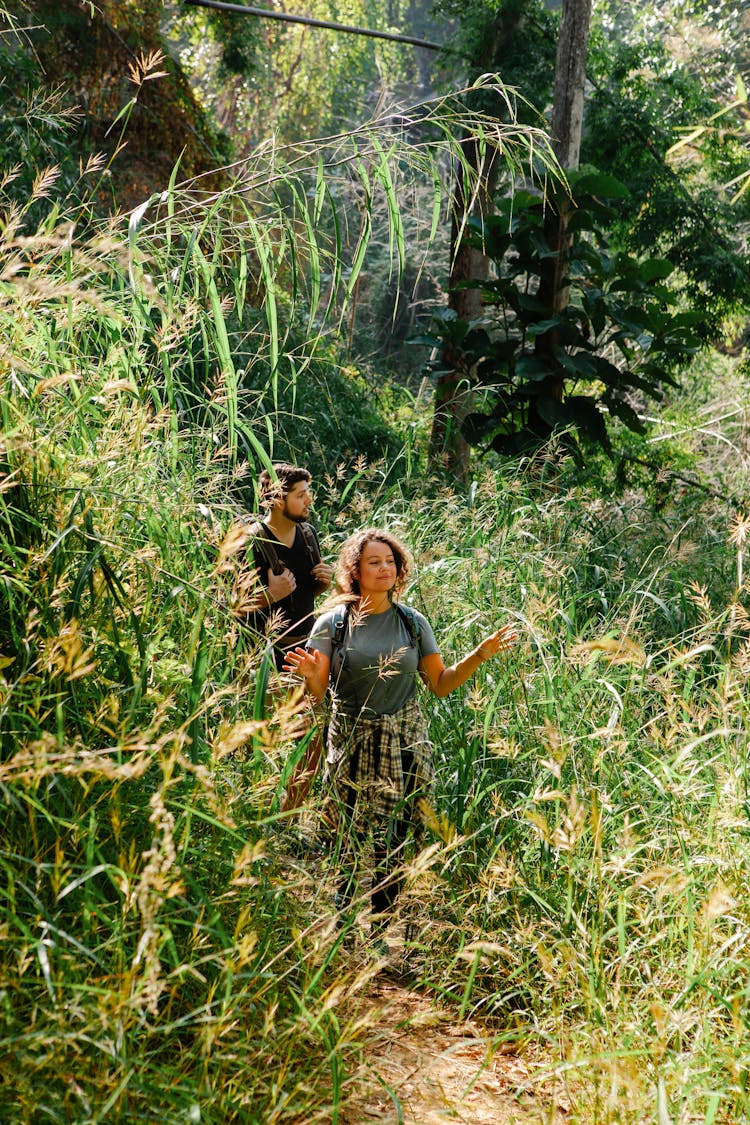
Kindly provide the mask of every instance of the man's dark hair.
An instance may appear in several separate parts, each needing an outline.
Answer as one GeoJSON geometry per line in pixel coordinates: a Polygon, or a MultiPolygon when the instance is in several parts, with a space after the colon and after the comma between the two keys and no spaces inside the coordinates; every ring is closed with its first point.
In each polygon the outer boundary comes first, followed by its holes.
{"type": "Polygon", "coordinates": [[[273,464],[274,477],[269,470],[264,469],[258,479],[258,495],[260,504],[264,507],[270,508],[277,498],[284,498],[296,484],[302,481],[310,482],[312,478],[308,469],[281,462],[273,464]]]}

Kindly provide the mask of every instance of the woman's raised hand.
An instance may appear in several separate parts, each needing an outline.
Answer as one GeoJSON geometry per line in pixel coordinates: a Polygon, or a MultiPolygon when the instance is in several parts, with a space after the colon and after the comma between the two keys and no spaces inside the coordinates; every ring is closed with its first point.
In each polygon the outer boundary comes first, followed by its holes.
{"type": "Polygon", "coordinates": [[[282,670],[298,675],[304,679],[306,689],[315,700],[319,702],[325,697],[330,671],[330,658],[317,650],[309,650],[300,646],[287,651],[282,670]]]}
{"type": "Polygon", "coordinates": [[[519,641],[519,633],[513,625],[505,625],[482,641],[477,647],[477,651],[482,661],[487,660],[513,647],[519,641]]]}
{"type": "Polygon", "coordinates": [[[320,659],[321,654],[316,650],[309,650],[302,647],[296,647],[286,653],[283,666],[283,670],[297,674],[306,680],[315,676],[319,669],[320,659]]]}

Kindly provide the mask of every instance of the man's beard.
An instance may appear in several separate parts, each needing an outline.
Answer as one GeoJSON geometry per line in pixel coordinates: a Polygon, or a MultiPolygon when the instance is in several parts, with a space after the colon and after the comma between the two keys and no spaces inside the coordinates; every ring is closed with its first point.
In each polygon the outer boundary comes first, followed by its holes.
{"type": "Polygon", "coordinates": [[[300,524],[307,521],[307,515],[295,515],[289,512],[287,505],[285,504],[282,513],[286,519],[295,524],[300,524]]]}

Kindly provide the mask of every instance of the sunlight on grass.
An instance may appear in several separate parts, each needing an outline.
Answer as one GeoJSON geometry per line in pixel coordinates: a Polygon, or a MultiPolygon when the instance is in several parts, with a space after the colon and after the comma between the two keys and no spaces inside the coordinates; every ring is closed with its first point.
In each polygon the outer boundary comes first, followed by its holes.
{"type": "MultiPolygon", "coordinates": [[[[314,359],[295,343],[306,299],[308,329],[324,304],[323,267],[307,213],[297,215],[312,289],[291,311],[275,288],[274,240],[237,197],[200,210],[172,184],[145,230],[135,221],[81,234],[52,222],[31,239],[10,215],[0,242],[0,530],[3,562],[0,643],[1,829],[0,962],[3,1062],[0,1109],[7,1120],[332,1122],[344,1112],[377,1011],[357,1005],[374,977],[353,925],[340,923],[331,894],[337,862],[314,805],[292,826],[276,810],[303,732],[300,697],[277,700],[266,715],[259,639],[242,625],[243,551],[238,519],[253,504],[252,479],[268,458],[276,421],[295,404],[279,391],[284,357],[303,371],[314,359]],[[253,305],[233,270],[251,262],[262,298],[253,305]]],[[[735,1121],[747,1119],[748,907],[747,679],[750,643],[744,558],[746,515],[680,495],[658,505],[642,486],[588,487],[553,446],[533,464],[479,466],[468,496],[424,475],[414,434],[391,460],[333,457],[319,483],[317,514],[328,558],[357,523],[389,526],[412,546],[417,567],[408,599],[433,622],[447,661],[508,618],[524,633],[518,651],[483,667],[463,693],[426,704],[439,774],[438,805],[426,811],[430,843],[407,862],[404,912],[420,985],[459,1018],[481,1019],[500,1042],[534,1046],[539,1084],[551,1075],[565,1083],[572,1121],[735,1121]]]]}

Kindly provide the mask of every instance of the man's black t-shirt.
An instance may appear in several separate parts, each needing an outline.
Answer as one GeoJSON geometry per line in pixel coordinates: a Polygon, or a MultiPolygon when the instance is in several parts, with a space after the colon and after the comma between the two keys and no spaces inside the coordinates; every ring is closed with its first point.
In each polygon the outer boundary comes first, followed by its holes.
{"type": "MultiPolygon", "coordinates": [[[[279,541],[268,526],[263,524],[263,537],[270,540],[281,565],[289,569],[296,579],[296,588],[290,595],[274,603],[266,610],[259,611],[252,615],[251,625],[259,632],[263,632],[268,618],[272,615],[279,628],[279,632],[274,628],[274,644],[283,649],[287,649],[307,639],[313,623],[316,580],[311,573],[313,563],[303,533],[298,525],[295,529],[295,537],[292,546],[288,547],[279,541]]],[[[262,549],[253,542],[253,554],[255,565],[259,569],[262,585],[268,587],[268,560],[262,556],[262,549]]]]}

